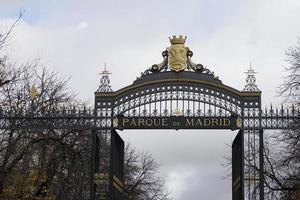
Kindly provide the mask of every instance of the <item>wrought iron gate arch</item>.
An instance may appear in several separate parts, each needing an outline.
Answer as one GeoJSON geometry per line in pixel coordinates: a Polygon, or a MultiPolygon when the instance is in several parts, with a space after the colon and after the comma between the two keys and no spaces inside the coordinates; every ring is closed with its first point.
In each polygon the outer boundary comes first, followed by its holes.
{"type": "MultiPolygon", "coordinates": [[[[222,111],[241,116],[244,107],[249,107],[256,108],[260,107],[260,92],[241,92],[235,89],[225,85],[221,81],[213,79],[213,76],[206,76],[207,80],[203,81],[203,74],[199,74],[195,77],[195,72],[184,72],[184,74],[176,74],[176,78],[175,80],[173,72],[165,72],[163,76],[158,76],[155,74],[148,75],[145,80],[135,82],[131,85],[114,92],[105,94],[103,93],[96,94],[96,97],[111,97],[112,110],[115,115],[124,114],[129,116],[134,114],[135,109],[143,106],[147,108],[147,105],[159,103],[164,105],[171,101],[180,101],[183,106],[188,102],[205,104],[209,106],[213,106],[216,111],[222,110],[222,111]]],[[[168,115],[173,111],[169,109],[169,114],[163,114],[160,109],[159,115],[168,115]]],[[[199,112],[192,110],[193,115],[199,116],[199,112]]],[[[138,116],[142,115],[139,111],[138,116]]],[[[192,106],[194,110],[196,108],[192,106]]]]}
{"type": "MultiPolygon", "coordinates": [[[[183,104],[190,102],[191,104],[196,103],[202,103],[207,105],[216,107],[225,111],[239,115],[241,115],[241,108],[238,104],[229,103],[225,98],[221,98],[216,96],[212,94],[217,93],[212,90],[207,90],[213,92],[211,94],[207,94],[201,89],[201,85],[193,85],[187,86],[185,83],[177,84],[169,83],[172,85],[156,85],[153,87],[157,87],[158,90],[152,93],[148,93],[146,88],[141,88],[140,92],[133,94],[140,94],[141,91],[143,95],[136,96],[136,97],[126,101],[127,100],[123,101],[123,98],[116,98],[116,102],[121,101],[114,109],[114,113],[117,114],[127,113],[127,115],[131,115],[130,111],[134,111],[136,108],[143,107],[147,107],[148,105],[157,103],[166,105],[172,101],[180,101],[177,106],[173,106],[173,108],[180,108],[183,112],[183,104]]],[[[160,112],[159,111],[158,115],[169,115],[160,112]]],[[[197,113],[194,109],[192,113],[197,113]]],[[[133,95],[129,93],[128,95],[133,95]]],[[[195,114],[198,116],[200,114],[195,114]]],[[[184,110],[188,110],[187,108],[184,110]]],[[[173,110],[169,110],[170,112],[173,110]]]]}

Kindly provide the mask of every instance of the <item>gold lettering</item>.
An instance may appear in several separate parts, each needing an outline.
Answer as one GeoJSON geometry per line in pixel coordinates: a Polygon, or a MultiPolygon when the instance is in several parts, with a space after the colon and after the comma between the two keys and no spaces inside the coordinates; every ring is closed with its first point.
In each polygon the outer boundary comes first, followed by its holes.
{"type": "Polygon", "coordinates": [[[152,119],[146,119],[145,124],[150,127],[154,124],[153,123],[152,119]]]}
{"type": "Polygon", "coordinates": [[[160,126],[160,124],[161,120],[156,118],[154,118],[154,126],[160,126]]]}
{"type": "Polygon", "coordinates": [[[162,120],[162,126],[168,126],[167,121],[166,117],[165,119],[164,117],[162,120]]]}
{"type": "Polygon", "coordinates": [[[194,125],[199,126],[203,126],[203,124],[201,120],[202,119],[197,119],[196,124],[194,125]]]}
{"type": "Polygon", "coordinates": [[[226,118],[225,118],[223,122],[224,122],[224,126],[229,126],[230,124],[230,120],[226,118]]]}
{"type": "Polygon", "coordinates": [[[186,119],[186,126],[194,126],[194,119],[186,119]]]}
{"type": "Polygon", "coordinates": [[[212,126],[218,126],[219,124],[219,123],[218,119],[213,118],[212,121],[212,126]]]}
{"type": "Polygon", "coordinates": [[[144,121],[144,119],[138,119],[138,126],[142,126],[140,125],[145,126],[144,121]]]}
{"type": "Polygon", "coordinates": [[[174,121],[176,122],[173,122],[173,126],[180,126],[180,122],[176,121],[178,122],[174,121]]]}
{"type": "Polygon", "coordinates": [[[221,117],[219,120],[219,126],[223,126],[223,119],[221,117]]]}
{"type": "Polygon", "coordinates": [[[204,126],[210,126],[211,124],[211,120],[206,118],[204,120],[204,126]]]}
{"type": "Polygon", "coordinates": [[[135,119],[132,119],[129,126],[137,126],[135,119]]]}
{"type": "MultiPolygon", "coordinates": [[[[205,118],[200,118],[202,117],[198,118],[185,118],[185,124],[186,127],[211,127],[209,126],[216,127],[228,127],[232,124],[230,119],[225,117],[223,118],[209,118],[211,117],[205,118]]],[[[123,118],[121,123],[124,127],[128,126],[135,127],[141,127],[145,126],[152,127],[152,126],[159,127],[165,127],[169,126],[168,118],[154,118],[148,117],[150,118],[123,118]]],[[[184,125],[184,124],[180,123],[181,121],[182,120],[173,122],[172,126],[179,126],[184,125]]]]}
{"type": "Polygon", "coordinates": [[[123,119],[122,121],[124,122],[122,123],[124,127],[125,125],[125,124],[129,122],[129,119],[123,119]]]}

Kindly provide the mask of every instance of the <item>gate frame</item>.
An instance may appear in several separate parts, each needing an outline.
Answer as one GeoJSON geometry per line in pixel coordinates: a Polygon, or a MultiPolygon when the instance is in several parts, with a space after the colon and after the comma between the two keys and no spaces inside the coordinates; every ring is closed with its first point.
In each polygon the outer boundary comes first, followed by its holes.
{"type": "MultiPolygon", "coordinates": [[[[115,92],[110,91],[102,92],[95,92],[95,114],[103,118],[98,122],[101,126],[103,132],[109,132],[113,127],[113,122],[114,118],[121,114],[122,115],[138,117],[141,116],[165,116],[170,117],[172,114],[172,102],[175,102],[182,101],[183,108],[186,101],[190,101],[205,105],[211,106],[215,108],[223,109],[225,116],[229,114],[237,114],[242,120],[242,130],[261,130],[261,120],[255,116],[261,116],[261,91],[240,91],[223,84],[220,80],[211,73],[207,73],[192,71],[175,72],[171,71],[148,73],[144,74],[132,84],[115,92]],[[151,104],[160,103],[170,101],[169,113],[164,115],[161,108],[158,114],[153,114],[151,108],[151,104]],[[140,109],[137,114],[134,108],[139,108],[146,105],[150,105],[150,113],[142,113],[140,109]]],[[[260,200],[264,200],[263,144],[263,133],[259,134],[259,182],[260,200]]],[[[192,114],[183,113],[184,116],[206,117],[206,113],[205,109],[202,114],[196,115],[196,110],[192,110],[192,114]]],[[[96,168],[91,173],[93,174],[98,172],[96,168]]],[[[217,116],[216,112],[209,115],[217,116]]],[[[246,174],[243,170],[243,176],[246,174]]]]}

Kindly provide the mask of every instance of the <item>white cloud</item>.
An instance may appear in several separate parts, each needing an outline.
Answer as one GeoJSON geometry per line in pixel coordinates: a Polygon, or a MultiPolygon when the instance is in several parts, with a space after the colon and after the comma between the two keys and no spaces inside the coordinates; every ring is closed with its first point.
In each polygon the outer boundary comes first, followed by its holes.
{"type": "Polygon", "coordinates": [[[193,175],[192,171],[190,171],[185,168],[179,173],[178,172],[178,171],[173,170],[169,172],[167,177],[166,180],[167,181],[166,184],[168,191],[171,192],[174,199],[179,199],[179,198],[187,189],[187,182],[189,181],[188,179],[193,175]]]}
{"type": "Polygon", "coordinates": [[[86,29],[88,26],[89,25],[88,22],[84,21],[83,21],[79,23],[78,23],[77,27],[79,30],[82,29],[86,29]]]}

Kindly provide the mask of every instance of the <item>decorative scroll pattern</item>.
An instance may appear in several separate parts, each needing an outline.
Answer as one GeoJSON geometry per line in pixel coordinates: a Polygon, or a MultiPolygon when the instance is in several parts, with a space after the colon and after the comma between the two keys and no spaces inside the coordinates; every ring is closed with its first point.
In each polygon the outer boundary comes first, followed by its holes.
{"type": "MultiPolygon", "coordinates": [[[[197,64],[193,62],[192,63],[191,57],[193,56],[193,52],[190,50],[188,50],[187,55],[186,54],[187,58],[186,66],[187,66],[186,70],[188,71],[192,71],[198,73],[202,73],[209,74],[213,75],[214,78],[218,80],[220,78],[217,76],[215,76],[214,72],[210,71],[209,69],[205,67],[201,64],[197,64]]],[[[139,79],[143,76],[156,73],[167,71],[169,70],[168,63],[168,54],[167,50],[162,52],[163,61],[161,63],[152,65],[151,67],[142,73],[141,72],[141,77],[136,78],[139,79]]]]}

